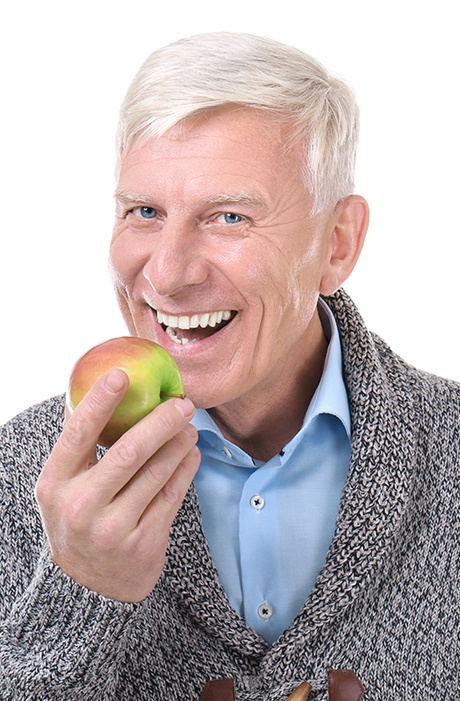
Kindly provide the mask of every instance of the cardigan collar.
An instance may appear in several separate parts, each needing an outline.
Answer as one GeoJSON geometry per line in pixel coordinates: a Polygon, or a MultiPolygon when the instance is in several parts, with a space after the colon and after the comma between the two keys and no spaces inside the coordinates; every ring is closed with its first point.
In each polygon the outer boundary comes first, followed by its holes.
{"type": "Polygon", "coordinates": [[[198,624],[250,659],[272,678],[283,679],[288,666],[292,668],[292,648],[302,662],[304,675],[309,655],[309,641],[316,637],[324,626],[331,626],[338,615],[350,606],[378,569],[391,545],[406,506],[415,452],[416,436],[414,432],[416,408],[409,388],[411,375],[408,367],[376,336],[369,332],[354,305],[342,289],[326,300],[336,319],[342,344],[345,383],[348,391],[352,426],[352,449],[349,474],[342,496],[334,537],[317,581],[303,608],[290,627],[271,647],[250,628],[230,606],[210,556],[200,519],[198,501],[192,485],[172,527],[169,547],[163,576],[198,624]]]}

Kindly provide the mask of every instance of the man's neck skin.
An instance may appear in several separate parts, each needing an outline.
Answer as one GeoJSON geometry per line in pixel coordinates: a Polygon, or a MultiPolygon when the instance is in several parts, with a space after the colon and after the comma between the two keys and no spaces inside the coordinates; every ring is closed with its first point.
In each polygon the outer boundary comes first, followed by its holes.
{"type": "Polygon", "coordinates": [[[305,414],[321,378],[328,345],[317,312],[310,325],[307,338],[302,338],[303,363],[291,368],[287,362],[283,367],[272,384],[258,391],[255,390],[225,405],[209,409],[208,412],[221,430],[225,438],[238,446],[256,460],[267,461],[282,450],[301,428],[305,414]]]}

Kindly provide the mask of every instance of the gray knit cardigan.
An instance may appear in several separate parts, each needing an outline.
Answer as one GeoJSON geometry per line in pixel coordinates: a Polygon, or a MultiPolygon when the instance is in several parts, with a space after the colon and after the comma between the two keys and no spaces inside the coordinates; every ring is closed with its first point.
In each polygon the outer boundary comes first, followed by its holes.
{"type": "Polygon", "coordinates": [[[73,582],[50,559],[33,493],[35,481],[62,427],[63,397],[54,398],[28,410],[3,427],[1,436],[0,497],[0,698],[4,701],[107,701],[197,701],[207,680],[234,677],[237,701],[282,701],[301,682],[308,679],[314,688],[308,699],[327,700],[326,681],[328,669],[351,668],[365,685],[365,701],[459,701],[460,577],[460,385],[415,370],[394,354],[379,338],[368,332],[348,296],[342,291],[327,299],[338,321],[343,347],[344,369],[352,417],[352,457],[333,540],[313,591],[290,628],[270,647],[232,609],[220,584],[202,532],[196,496],[192,487],[173,525],[165,570],[155,590],[140,604],[128,604],[108,600],[73,582]]]}

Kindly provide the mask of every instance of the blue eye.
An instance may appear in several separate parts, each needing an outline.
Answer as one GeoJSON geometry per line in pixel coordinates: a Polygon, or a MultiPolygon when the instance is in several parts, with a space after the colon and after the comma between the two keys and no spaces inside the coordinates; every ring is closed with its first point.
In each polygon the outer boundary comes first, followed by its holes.
{"type": "Polygon", "coordinates": [[[140,206],[132,210],[134,214],[139,216],[144,219],[154,219],[158,213],[156,209],[152,207],[146,206],[140,206]]]}
{"type": "Polygon", "coordinates": [[[229,224],[233,224],[240,223],[243,219],[244,218],[240,215],[232,212],[226,212],[221,215],[222,216],[223,216],[225,223],[229,224]]]}

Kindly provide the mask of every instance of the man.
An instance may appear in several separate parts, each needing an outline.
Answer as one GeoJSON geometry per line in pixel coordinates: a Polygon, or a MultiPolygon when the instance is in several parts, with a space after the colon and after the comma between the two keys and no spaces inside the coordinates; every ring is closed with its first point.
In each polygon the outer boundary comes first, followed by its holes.
{"type": "Polygon", "coordinates": [[[238,700],[331,699],[456,699],[459,692],[459,385],[414,370],[368,330],[342,287],[359,257],[368,225],[368,204],[353,192],[353,168],[357,134],[357,111],[351,91],[303,53],[262,38],[226,33],[195,36],[152,54],[129,89],[120,117],[116,215],[110,259],[116,293],[130,333],[155,340],[169,350],[180,366],[188,397],[163,403],[107,451],[96,448],[97,438],[127,388],[128,378],[118,369],[103,375],[65,424],[62,396],[26,411],[2,429],[2,623],[0,645],[2,699],[202,699],[234,694],[238,700]]]}

